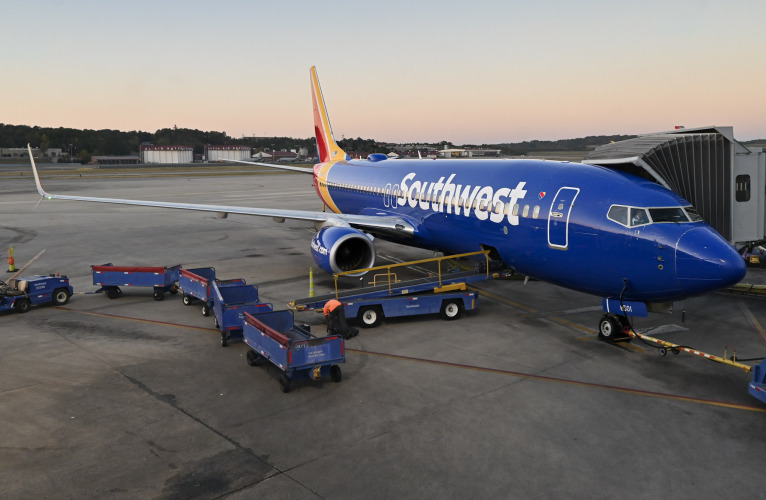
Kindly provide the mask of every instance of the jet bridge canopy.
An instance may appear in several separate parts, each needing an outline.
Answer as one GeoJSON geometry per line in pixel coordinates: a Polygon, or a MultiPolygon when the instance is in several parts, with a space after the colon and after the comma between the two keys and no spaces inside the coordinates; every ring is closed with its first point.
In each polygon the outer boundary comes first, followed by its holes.
{"type": "Polygon", "coordinates": [[[705,127],[694,129],[683,129],[647,135],[598,147],[586,157],[583,163],[600,165],[634,174],[655,181],[672,190],[693,204],[705,220],[727,239],[734,242],[763,240],[766,233],[764,203],[766,180],[765,154],[758,148],[751,149],[734,140],[732,127],[705,127]]]}

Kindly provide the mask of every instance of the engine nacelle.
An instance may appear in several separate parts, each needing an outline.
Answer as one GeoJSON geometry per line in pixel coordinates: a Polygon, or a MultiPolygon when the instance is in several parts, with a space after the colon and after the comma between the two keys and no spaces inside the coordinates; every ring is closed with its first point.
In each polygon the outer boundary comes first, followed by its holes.
{"type": "MultiPolygon", "coordinates": [[[[336,273],[373,267],[375,262],[376,253],[372,239],[362,232],[353,228],[333,226],[323,228],[315,234],[311,242],[311,249],[313,258],[320,268],[329,273],[336,273]]],[[[358,273],[351,276],[358,276],[365,273],[358,273]]]]}

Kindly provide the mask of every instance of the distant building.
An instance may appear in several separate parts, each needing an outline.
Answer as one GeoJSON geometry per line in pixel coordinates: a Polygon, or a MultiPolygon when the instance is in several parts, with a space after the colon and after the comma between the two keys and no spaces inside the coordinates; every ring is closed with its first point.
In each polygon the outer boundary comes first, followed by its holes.
{"type": "Polygon", "coordinates": [[[89,163],[101,166],[112,165],[137,165],[141,163],[140,157],[136,156],[92,156],[89,163]]]}
{"type": "Polygon", "coordinates": [[[502,150],[496,149],[475,149],[454,148],[439,150],[437,152],[440,156],[445,158],[476,157],[485,157],[490,156],[495,157],[500,156],[502,150]]]}
{"type": "MultiPolygon", "coordinates": [[[[62,155],[62,148],[50,148],[43,154],[39,148],[32,148],[32,153],[35,158],[48,158],[56,162],[62,155]]],[[[28,158],[28,153],[27,148],[0,148],[0,158],[28,158]]]]}
{"type": "Polygon", "coordinates": [[[211,162],[231,160],[251,160],[251,149],[249,146],[239,145],[205,145],[205,161],[211,162]]]}
{"type": "Polygon", "coordinates": [[[193,148],[189,146],[175,145],[160,146],[152,145],[140,145],[140,158],[143,163],[168,164],[193,163],[193,148]]]}

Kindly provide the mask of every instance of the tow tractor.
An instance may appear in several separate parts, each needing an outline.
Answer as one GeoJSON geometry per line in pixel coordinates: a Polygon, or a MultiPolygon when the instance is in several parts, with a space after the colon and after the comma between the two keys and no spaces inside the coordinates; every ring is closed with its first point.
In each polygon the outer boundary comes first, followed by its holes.
{"type": "Polygon", "coordinates": [[[51,303],[55,305],[65,305],[73,293],[73,289],[69,284],[68,276],[57,276],[52,274],[48,276],[34,275],[11,279],[7,283],[0,281],[0,312],[12,309],[20,313],[28,312],[32,305],[51,303]]]}
{"type": "Polygon", "coordinates": [[[32,306],[51,302],[55,305],[65,305],[73,293],[73,289],[69,284],[68,276],[59,276],[52,274],[47,276],[39,275],[19,276],[46,251],[42,250],[34,257],[12,275],[7,282],[0,281],[0,312],[12,310],[22,313],[28,312],[32,306]]]}
{"type": "Polygon", "coordinates": [[[439,257],[338,273],[334,275],[336,292],[325,295],[294,300],[288,306],[297,311],[315,310],[319,313],[330,299],[338,299],[343,305],[347,318],[355,318],[362,327],[369,328],[378,326],[384,318],[440,313],[445,320],[456,320],[465,312],[478,308],[478,292],[466,289],[468,283],[499,277],[501,273],[490,273],[489,268],[489,250],[439,257]],[[401,267],[418,265],[436,262],[438,270],[432,276],[399,282],[392,270],[401,267]],[[338,278],[342,276],[374,271],[385,271],[374,275],[371,286],[350,290],[342,291],[338,289],[338,278]],[[442,269],[445,261],[465,257],[473,257],[483,255],[487,263],[482,270],[458,271],[442,269]]]}

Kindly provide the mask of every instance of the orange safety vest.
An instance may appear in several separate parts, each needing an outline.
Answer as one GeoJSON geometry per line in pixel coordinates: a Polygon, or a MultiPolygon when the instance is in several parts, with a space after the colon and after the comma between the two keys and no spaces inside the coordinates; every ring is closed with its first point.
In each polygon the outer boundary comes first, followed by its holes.
{"type": "Polygon", "coordinates": [[[342,305],[341,302],[335,299],[332,299],[326,303],[323,309],[324,315],[327,316],[330,314],[328,313],[332,311],[337,307],[342,305]]]}

